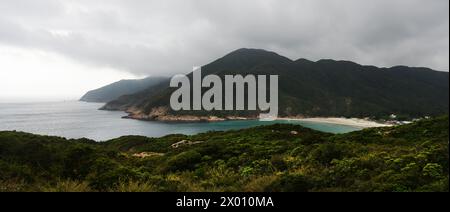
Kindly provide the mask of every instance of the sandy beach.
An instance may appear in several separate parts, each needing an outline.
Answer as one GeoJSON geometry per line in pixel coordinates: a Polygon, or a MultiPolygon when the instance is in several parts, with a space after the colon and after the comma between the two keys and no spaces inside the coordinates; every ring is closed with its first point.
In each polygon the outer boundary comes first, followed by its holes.
{"type": "Polygon", "coordinates": [[[306,118],[291,118],[287,117],[289,118],[277,118],[280,120],[290,120],[305,121],[316,122],[325,123],[336,124],[345,125],[363,128],[380,127],[393,126],[389,124],[380,123],[368,120],[355,118],[350,118],[330,117],[326,117],[306,118]]]}

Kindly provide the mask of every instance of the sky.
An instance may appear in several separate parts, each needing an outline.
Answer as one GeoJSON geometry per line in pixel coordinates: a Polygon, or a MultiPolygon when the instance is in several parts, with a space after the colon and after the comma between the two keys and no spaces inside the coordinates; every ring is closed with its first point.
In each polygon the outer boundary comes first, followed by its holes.
{"type": "Polygon", "coordinates": [[[292,59],[304,58],[312,60],[326,59],[349,60],[362,64],[386,67],[401,65],[427,67],[442,71],[449,71],[449,0],[379,0],[375,1],[345,0],[146,0],[0,0],[0,101],[53,100],[68,100],[77,99],[87,91],[121,79],[129,79],[189,72],[193,67],[206,64],[234,50],[241,48],[257,48],[276,52],[292,59]]]}

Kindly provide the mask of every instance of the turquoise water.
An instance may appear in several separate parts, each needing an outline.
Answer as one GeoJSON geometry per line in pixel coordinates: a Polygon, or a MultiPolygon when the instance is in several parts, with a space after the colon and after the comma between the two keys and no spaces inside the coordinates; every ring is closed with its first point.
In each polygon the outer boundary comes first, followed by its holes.
{"type": "Polygon", "coordinates": [[[310,128],[326,132],[337,133],[343,133],[358,130],[360,128],[342,125],[301,121],[296,121],[282,120],[270,122],[261,122],[257,120],[248,120],[230,121],[206,123],[166,123],[150,121],[141,121],[129,119],[121,119],[125,114],[119,111],[105,111],[97,110],[103,104],[72,101],[66,102],[36,103],[0,103],[0,131],[7,130],[14,130],[46,135],[62,136],[68,138],[80,138],[84,137],[100,141],[106,140],[126,135],[139,135],[153,137],[158,137],[170,134],[193,134],[210,131],[220,131],[281,123],[298,124],[310,128]]]}

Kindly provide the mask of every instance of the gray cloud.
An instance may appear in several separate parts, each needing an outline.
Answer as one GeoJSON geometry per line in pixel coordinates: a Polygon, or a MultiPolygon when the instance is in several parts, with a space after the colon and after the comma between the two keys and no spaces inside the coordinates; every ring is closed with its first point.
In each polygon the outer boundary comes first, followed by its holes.
{"type": "Polygon", "coordinates": [[[187,72],[195,65],[203,65],[235,49],[243,47],[260,48],[275,51],[292,59],[305,58],[315,60],[326,58],[352,60],[356,62],[381,66],[405,65],[414,66],[424,66],[443,71],[449,71],[449,2],[445,0],[383,0],[371,1],[351,0],[248,0],[244,1],[230,0],[226,1],[210,0],[168,0],[160,1],[137,0],[133,1],[105,0],[91,1],[87,0],[71,1],[41,0],[0,0],[0,44],[56,52],[81,63],[97,66],[106,66],[138,74],[169,74],[187,72]]]}

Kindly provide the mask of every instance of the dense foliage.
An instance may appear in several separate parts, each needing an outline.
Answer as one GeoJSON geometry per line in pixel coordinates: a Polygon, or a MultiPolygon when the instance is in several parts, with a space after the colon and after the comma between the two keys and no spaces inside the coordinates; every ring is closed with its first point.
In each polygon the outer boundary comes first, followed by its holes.
{"type": "MultiPolygon", "coordinates": [[[[248,74],[259,75],[279,75],[279,116],[292,116],[301,115],[305,116],[362,117],[370,117],[376,119],[384,119],[393,113],[404,119],[409,119],[427,116],[434,116],[447,113],[449,106],[449,72],[440,72],[425,68],[415,68],[403,66],[398,66],[390,68],[380,68],[372,66],[364,66],[348,61],[321,60],[314,62],[303,59],[294,61],[272,52],[254,49],[239,49],[209,64],[202,67],[203,76],[210,74],[215,74],[219,76],[240,74],[244,76],[248,74]]],[[[170,97],[174,89],[168,87],[168,82],[164,85],[159,84],[135,94],[124,96],[105,105],[104,109],[115,109],[126,110],[131,108],[148,114],[155,108],[163,106],[169,108],[170,97]]],[[[171,114],[184,115],[249,116],[256,116],[260,111],[194,111],[170,111],[171,114]]]]}
{"type": "Polygon", "coordinates": [[[86,139],[69,140],[57,137],[41,136],[18,132],[0,132],[0,191],[449,191],[449,153],[448,116],[440,118],[425,120],[402,126],[382,128],[373,128],[351,133],[337,135],[324,133],[293,125],[272,125],[234,131],[205,133],[191,136],[179,135],[172,135],[160,138],[150,138],[138,136],[127,136],[104,142],[97,142],[86,139]]]}

